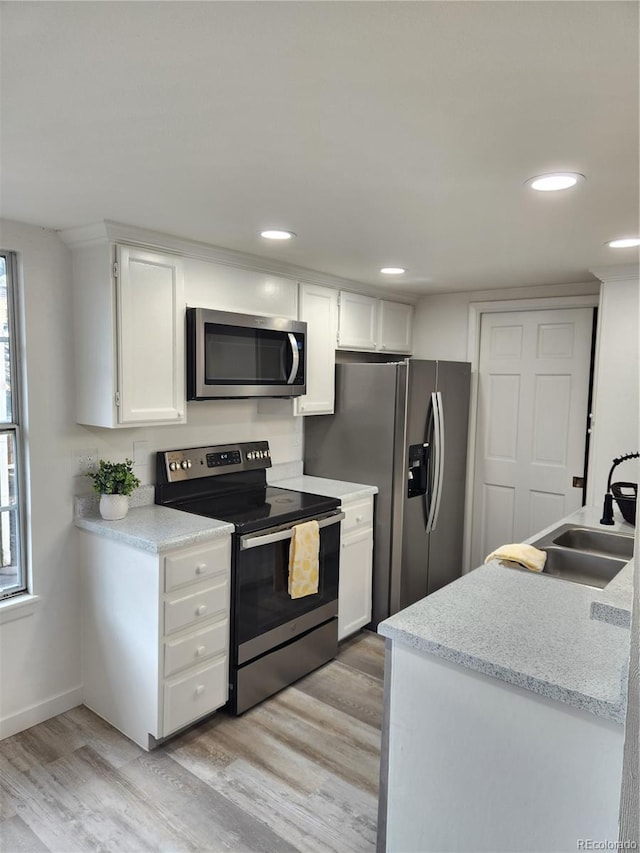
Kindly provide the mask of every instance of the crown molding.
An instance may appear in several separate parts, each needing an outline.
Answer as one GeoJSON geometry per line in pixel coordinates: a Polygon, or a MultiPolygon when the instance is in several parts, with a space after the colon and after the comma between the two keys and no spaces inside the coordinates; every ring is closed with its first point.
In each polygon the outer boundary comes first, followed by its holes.
{"type": "Polygon", "coordinates": [[[628,264],[624,265],[615,265],[604,267],[589,268],[589,272],[591,273],[602,282],[619,281],[638,280],[640,276],[640,265],[636,264],[628,264]]]}
{"type": "Polygon", "coordinates": [[[413,304],[417,302],[418,296],[398,291],[391,295],[388,290],[292,264],[232,250],[198,241],[190,240],[109,220],[98,223],[62,230],[58,233],[63,242],[72,249],[94,245],[105,242],[121,242],[147,249],[169,252],[201,260],[273,275],[340,290],[344,289],[369,296],[413,304]]]}

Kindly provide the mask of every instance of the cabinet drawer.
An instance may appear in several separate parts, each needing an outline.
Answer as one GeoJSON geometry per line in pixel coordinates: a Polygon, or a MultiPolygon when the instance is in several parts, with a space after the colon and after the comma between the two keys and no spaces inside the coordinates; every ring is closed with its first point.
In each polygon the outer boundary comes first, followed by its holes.
{"type": "Polygon", "coordinates": [[[211,576],[228,572],[230,564],[230,537],[226,537],[214,544],[209,544],[205,547],[193,548],[175,553],[165,557],[165,591],[169,592],[176,588],[192,582],[199,581],[211,576]]]}
{"type": "Polygon", "coordinates": [[[228,656],[222,656],[207,666],[180,678],[175,678],[165,683],[164,690],[164,714],[163,737],[219,708],[226,703],[228,696],[228,656]]]}
{"type": "Polygon", "coordinates": [[[373,500],[370,498],[364,500],[346,504],[342,507],[345,517],[342,523],[341,531],[344,533],[358,527],[368,527],[372,526],[373,520],[373,500]]]}
{"type": "Polygon", "coordinates": [[[169,634],[189,625],[204,621],[218,614],[228,615],[229,605],[229,585],[226,578],[220,578],[216,583],[184,596],[167,599],[164,606],[164,633],[169,634]]]}
{"type": "Polygon", "coordinates": [[[229,620],[225,618],[216,623],[184,637],[166,641],[164,645],[164,675],[167,677],[190,666],[203,662],[207,659],[220,654],[228,654],[229,620]]]}

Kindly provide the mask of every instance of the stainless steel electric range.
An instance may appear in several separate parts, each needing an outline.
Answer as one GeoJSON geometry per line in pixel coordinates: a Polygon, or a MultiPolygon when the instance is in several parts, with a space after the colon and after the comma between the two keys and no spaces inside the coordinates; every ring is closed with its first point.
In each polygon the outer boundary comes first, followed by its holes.
{"type": "Polygon", "coordinates": [[[233,523],[231,578],[230,695],[228,709],[235,714],[241,713],[334,657],[337,651],[337,610],[341,513],[337,499],[266,485],[266,468],[272,466],[268,442],[260,441],[165,451],[157,454],[156,503],[179,510],[233,523]],[[294,525],[317,518],[320,531],[318,593],[293,600],[288,593],[289,549],[294,525]]]}

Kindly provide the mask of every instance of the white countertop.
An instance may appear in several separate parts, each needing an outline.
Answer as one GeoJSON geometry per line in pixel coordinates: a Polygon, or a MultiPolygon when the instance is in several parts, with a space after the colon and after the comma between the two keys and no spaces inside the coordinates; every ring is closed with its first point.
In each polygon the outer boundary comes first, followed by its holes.
{"type": "MultiPolygon", "coordinates": [[[[491,561],[381,623],[378,627],[379,633],[393,640],[612,720],[623,722],[626,705],[626,685],[630,638],[629,629],[622,624],[631,609],[632,589],[632,561],[602,590],[505,567],[499,561],[491,561]],[[600,621],[609,614],[613,621],[600,621]]],[[[560,524],[568,522],[599,529],[600,511],[584,508],[532,537],[533,542],[560,524]]],[[[607,531],[633,533],[634,527],[621,521],[607,531]]]]}
{"type": "Polygon", "coordinates": [[[360,484],[307,475],[299,475],[299,476],[273,481],[271,485],[339,499],[344,502],[352,501],[368,497],[378,492],[377,486],[360,484]]]}
{"type": "Polygon", "coordinates": [[[154,486],[145,486],[137,490],[126,518],[116,521],[106,521],[100,517],[97,507],[97,496],[93,495],[76,498],[76,506],[75,525],[84,530],[119,541],[140,549],[154,553],[176,548],[190,546],[232,534],[235,528],[232,524],[160,506],[153,503],[154,493],[154,486]]]}
{"type": "MultiPolygon", "coordinates": [[[[98,497],[93,495],[76,498],[76,508],[75,525],[80,528],[133,546],[154,553],[175,548],[185,547],[234,533],[233,524],[171,509],[154,504],[154,486],[144,486],[135,491],[127,517],[118,521],[107,521],[101,518],[97,509],[98,497]]],[[[378,491],[376,487],[301,475],[271,482],[274,486],[326,496],[348,501],[373,495],[378,491]]]]}

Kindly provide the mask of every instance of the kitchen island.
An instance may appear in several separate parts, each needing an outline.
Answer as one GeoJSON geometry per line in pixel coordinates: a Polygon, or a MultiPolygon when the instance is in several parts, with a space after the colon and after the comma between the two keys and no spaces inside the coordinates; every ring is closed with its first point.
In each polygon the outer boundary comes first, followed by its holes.
{"type": "MultiPolygon", "coordinates": [[[[624,733],[633,561],[629,562],[606,588],[598,589],[507,567],[493,560],[380,624],[378,630],[387,640],[385,720],[381,777],[379,851],[577,850],[581,839],[616,843],[624,733]]],[[[598,510],[584,508],[563,521],[600,530],[598,510]]],[[[633,527],[621,521],[607,531],[633,534],[633,527]]],[[[562,521],[530,538],[535,542],[562,521]]]]}

